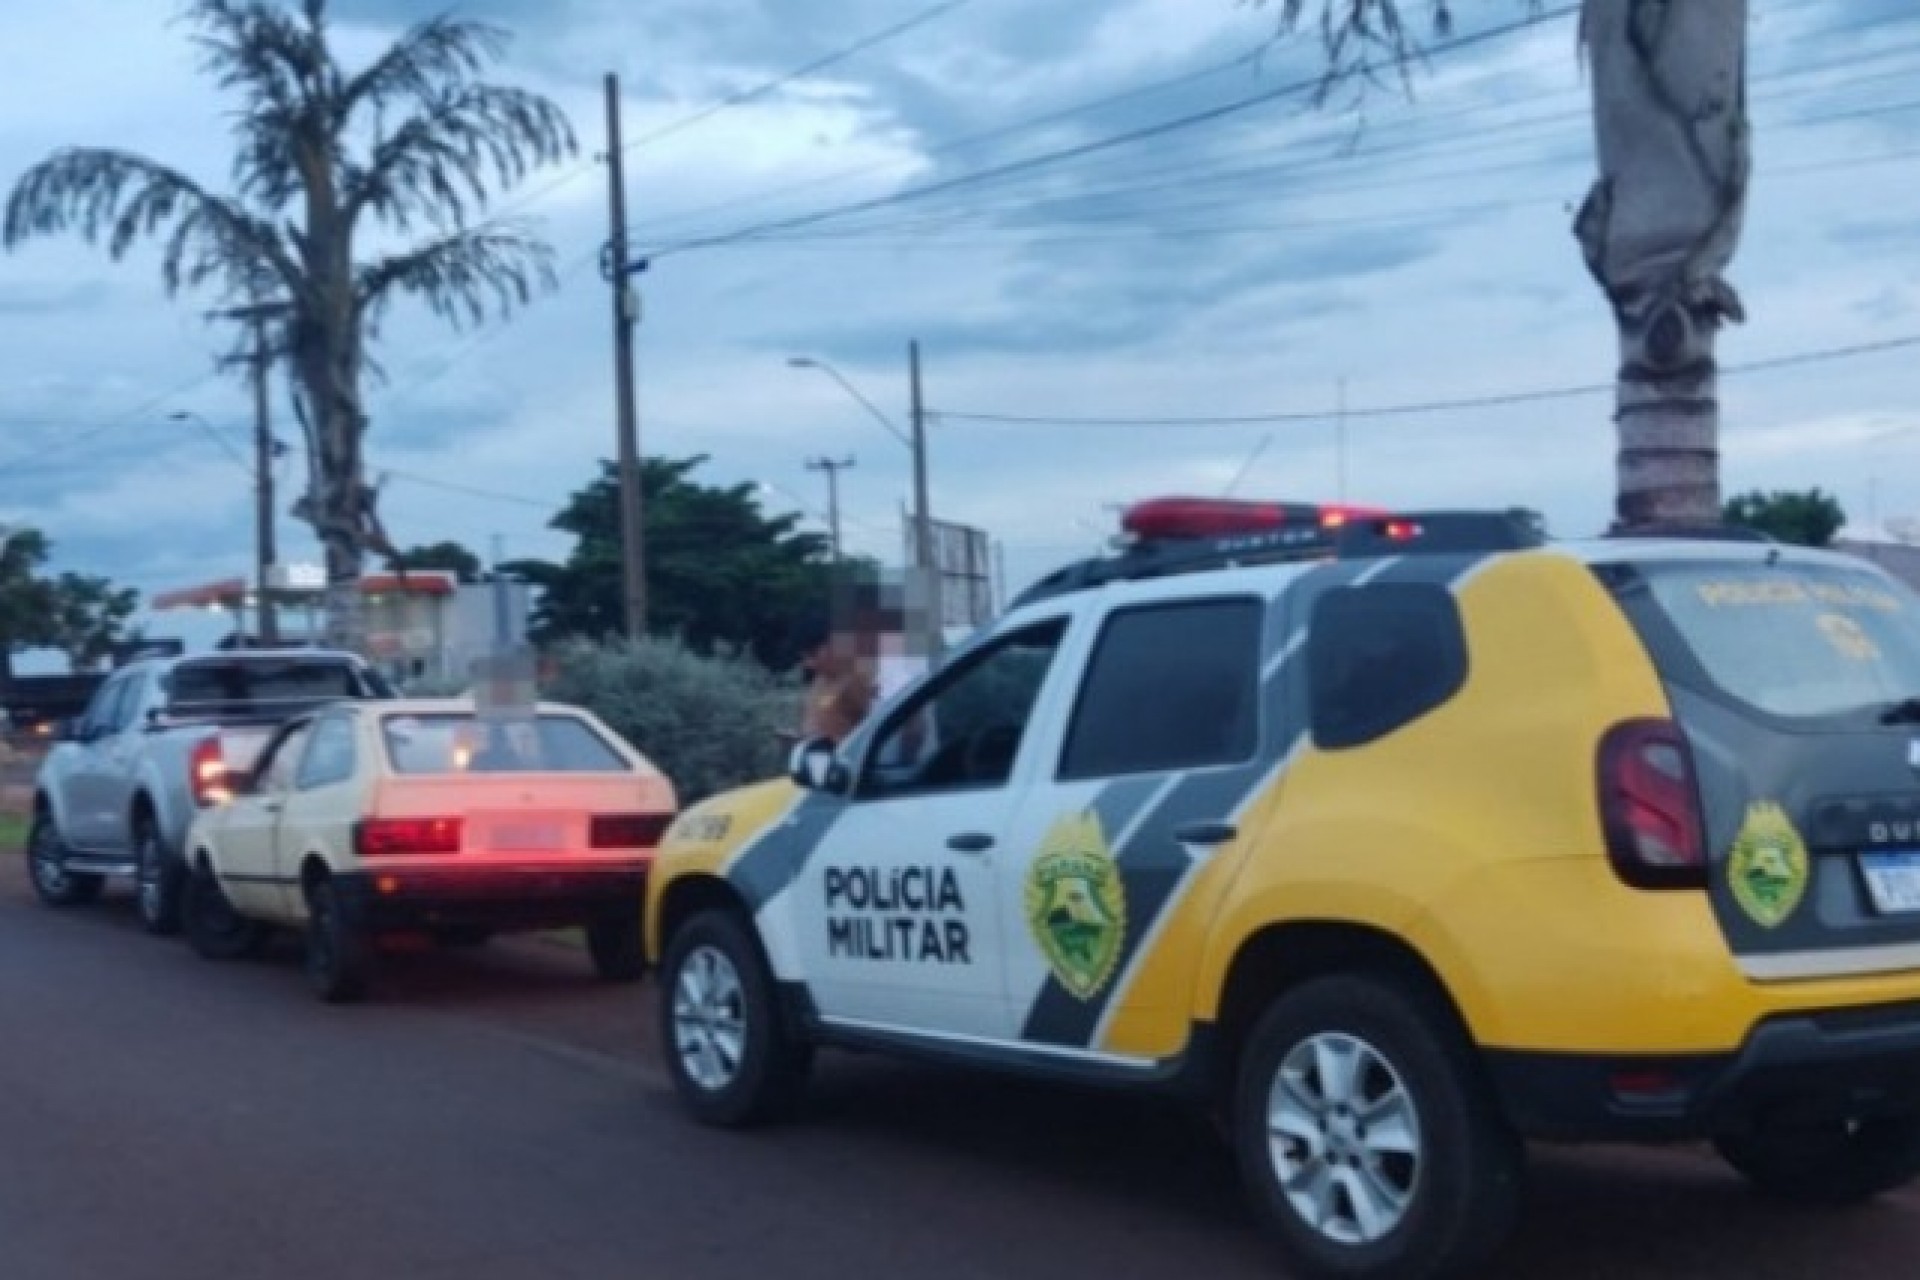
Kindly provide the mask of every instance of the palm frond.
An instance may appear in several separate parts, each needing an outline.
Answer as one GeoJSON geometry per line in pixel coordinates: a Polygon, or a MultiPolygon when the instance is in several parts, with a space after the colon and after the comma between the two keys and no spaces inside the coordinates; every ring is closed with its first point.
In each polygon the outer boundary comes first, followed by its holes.
{"type": "Polygon", "coordinates": [[[281,5],[254,0],[195,0],[187,17],[196,28],[203,66],[221,88],[236,91],[246,100],[235,126],[238,144],[231,169],[240,193],[269,207],[280,207],[301,192],[303,158],[337,147],[336,108],[341,78],[318,17],[324,6],[311,7],[311,20],[305,25],[281,5]]]}
{"type": "Polygon", "coordinates": [[[538,239],[508,226],[491,226],[455,231],[411,251],[383,258],[361,269],[356,282],[356,302],[370,332],[377,328],[382,311],[395,297],[406,294],[426,303],[435,314],[456,325],[482,323],[491,312],[503,316],[529,302],[537,291],[554,287],[553,251],[538,239]]]}
{"type": "Polygon", "coordinates": [[[177,171],[130,152],[96,148],[66,148],[24,173],[9,196],[1,239],[9,249],[34,236],[76,231],[93,244],[104,240],[109,254],[117,260],[142,238],[162,237],[164,281],[170,292],[212,283],[227,291],[244,292],[271,277],[290,290],[299,288],[299,273],[272,228],[235,200],[214,196],[177,171]]]}
{"type": "Polygon", "coordinates": [[[511,36],[503,29],[489,24],[441,15],[414,26],[381,57],[345,84],[341,94],[342,108],[349,116],[363,106],[376,109],[398,102],[428,102],[466,83],[507,50],[511,36]]]}
{"type": "Polygon", "coordinates": [[[345,215],[350,224],[367,211],[405,230],[422,216],[442,224],[461,225],[472,208],[486,203],[490,183],[502,188],[521,180],[530,170],[571,155],[577,145],[571,127],[559,106],[534,93],[499,85],[466,84],[426,98],[417,111],[377,144],[365,166],[345,166],[345,215]]]}

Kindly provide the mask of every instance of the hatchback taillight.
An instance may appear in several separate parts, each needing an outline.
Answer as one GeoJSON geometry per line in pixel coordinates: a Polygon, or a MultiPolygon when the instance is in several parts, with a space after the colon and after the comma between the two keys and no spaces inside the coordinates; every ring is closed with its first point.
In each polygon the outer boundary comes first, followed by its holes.
{"type": "Polygon", "coordinates": [[[601,814],[592,816],[589,826],[589,845],[596,849],[619,849],[652,848],[658,845],[672,821],[672,816],[665,814],[601,814]]]}
{"type": "Polygon", "coordinates": [[[462,848],[462,819],[455,817],[367,819],[356,824],[354,831],[356,852],[362,857],[381,857],[403,855],[457,854],[462,848]]]}
{"type": "Polygon", "coordinates": [[[1677,726],[1668,720],[1627,721],[1615,727],[1603,740],[1599,756],[1599,800],[1608,851],[1615,873],[1630,886],[1648,889],[1697,889],[1707,887],[1707,855],[1700,800],[1690,749],[1677,726]]]}
{"type": "Polygon", "coordinates": [[[232,797],[228,773],[219,737],[210,736],[194,744],[189,756],[190,792],[196,806],[206,808],[225,803],[232,797]]]}

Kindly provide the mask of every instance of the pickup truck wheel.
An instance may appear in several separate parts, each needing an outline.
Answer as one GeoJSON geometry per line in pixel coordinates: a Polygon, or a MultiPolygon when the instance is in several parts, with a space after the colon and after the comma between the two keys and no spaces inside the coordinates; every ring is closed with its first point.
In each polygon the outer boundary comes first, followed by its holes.
{"type": "Polygon", "coordinates": [[[661,1041],[675,1088],[697,1121],[717,1127],[745,1127],[777,1118],[796,1105],[810,1072],[813,1047],[793,1034],[782,1018],[770,970],[748,925],[733,911],[707,911],[691,919],[674,934],[661,967],[661,1041]]]}
{"type": "Polygon", "coordinates": [[[33,885],[41,901],[48,906],[62,908],[88,904],[97,899],[102,891],[104,880],[101,875],[68,871],[65,866],[66,848],[51,814],[45,808],[37,808],[32,820],[28,842],[28,851],[33,885]]]}
{"type": "Polygon", "coordinates": [[[235,960],[257,954],[264,948],[268,935],[266,927],[239,914],[224,892],[211,868],[203,862],[187,877],[182,904],[182,921],[188,942],[197,955],[210,960],[235,960]]]}
{"type": "Polygon", "coordinates": [[[1920,1116],[1906,1115],[1833,1122],[1826,1125],[1783,1125],[1717,1137],[1714,1145],[1724,1160],[1765,1196],[1789,1204],[1818,1208],[1843,1208],[1863,1204],[1920,1178],[1920,1116]]]}
{"type": "Polygon", "coordinates": [[[610,982],[633,982],[643,978],[647,967],[640,905],[636,903],[632,911],[593,921],[587,926],[586,935],[589,952],[596,974],[603,980],[610,982]]]}
{"type": "Polygon", "coordinates": [[[348,1003],[363,999],[369,986],[373,964],[372,940],[352,925],[343,914],[335,886],[323,880],[308,891],[309,921],[305,970],[314,993],[326,1003],[348,1003]]]}
{"type": "Polygon", "coordinates": [[[137,897],[139,916],[147,931],[158,936],[168,936],[179,932],[182,922],[184,875],[177,859],[170,856],[162,843],[152,818],[144,814],[138,819],[134,834],[137,870],[137,897]]]}
{"type": "Polygon", "coordinates": [[[1498,1250],[1518,1220],[1523,1145],[1502,1119],[1472,1060],[1471,1048],[1431,998],[1390,979],[1354,975],[1312,980],[1280,997],[1254,1027],[1242,1055],[1234,1112],[1236,1147],[1251,1197],[1287,1259],[1301,1275],[1373,1280],[1423,1280],[1472,1274],[1498,1250]]]}

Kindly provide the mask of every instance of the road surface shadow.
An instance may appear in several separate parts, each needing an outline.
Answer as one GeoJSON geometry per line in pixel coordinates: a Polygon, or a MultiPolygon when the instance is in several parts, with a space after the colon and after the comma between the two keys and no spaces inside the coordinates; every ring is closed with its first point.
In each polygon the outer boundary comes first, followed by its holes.
{"type": "MultiPolygon", "coordinates": [[[[1708,1151],[1696,1148],[1542,1148],[1532,1149],[1523,1224],[1511,1247],[1485,1274],[1488,1280],[1579,1280],[1660,1280],[1724,1275],[1756,1280],[1914,1275],[1913,1240],[1920,1218],[1920,1195],[1910,1191],[1859,1211],[1835,1214],[1785,1211],[1758,1198],[1708,1151]]],[[[1256,1224],[1245,1206],[1231,1149],[1206,1120],[1178,1105],[919,1066],[833,1056],[823,1060],[801,1122],[809,1129],[864,1142],[920,1145],[980,1165],[984,1177],[1017,1174],[1074,1197],[1089,1195],[1111,1202],[1113,1214],[1179,1215],[1194,1224],[1256,1236],[1256,1224]]]]}

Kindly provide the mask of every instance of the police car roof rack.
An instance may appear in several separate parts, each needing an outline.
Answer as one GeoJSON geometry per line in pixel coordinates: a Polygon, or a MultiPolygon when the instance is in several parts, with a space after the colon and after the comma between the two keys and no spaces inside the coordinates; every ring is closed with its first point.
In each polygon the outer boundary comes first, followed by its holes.
{"type": "Polygon", "coordinates": [[[1393,513],[1357,508],[1192,499],[1161,499],[1131,507],[1122,522],[1127,534],[1116,554],[1069,564],[1033,585],[1012,603],[1015,607],[1116,582],[1142,580],[1243,567],[1333,559],[1361,559],[1413,554],[1488,553],[1538,547],[1547,541],[1538,517],[1526,511],[1393,513]]]}

